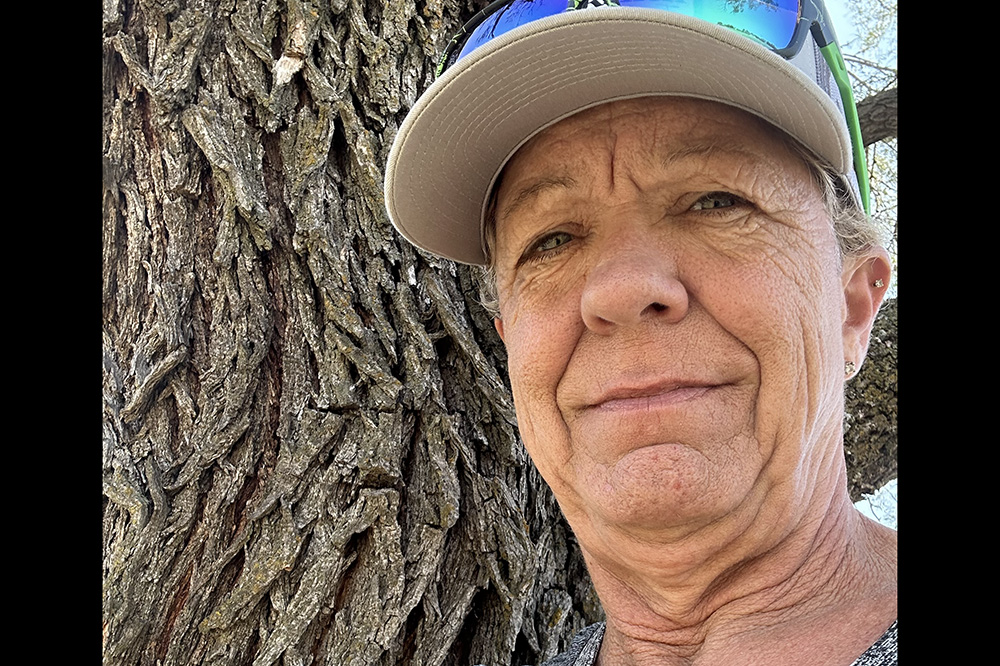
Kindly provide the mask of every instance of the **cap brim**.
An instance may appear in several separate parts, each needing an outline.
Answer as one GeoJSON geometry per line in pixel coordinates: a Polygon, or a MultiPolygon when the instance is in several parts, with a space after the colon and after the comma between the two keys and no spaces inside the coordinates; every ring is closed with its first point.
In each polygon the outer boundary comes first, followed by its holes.
{"type": "Polygon", "coordinates": [[[681,15],[646,9],[603,8],[596,10],[569,12],[534,22],[504,34],[457,62],[421,96],[402,124],[391,149],[386,170],[385,197],[389,218],[404,237],[427,251],[465,264],[485,263],[480,230],[491,186],[506,162],[523,143],[543,129],[574,113],[608,101],[648,95],[688,96],[726,103],[762,117],[795,138],[841,175],[852,172],[851,143],[842,111],[817,83],[786,60],[753,41],[721,27],[681,15]]]}

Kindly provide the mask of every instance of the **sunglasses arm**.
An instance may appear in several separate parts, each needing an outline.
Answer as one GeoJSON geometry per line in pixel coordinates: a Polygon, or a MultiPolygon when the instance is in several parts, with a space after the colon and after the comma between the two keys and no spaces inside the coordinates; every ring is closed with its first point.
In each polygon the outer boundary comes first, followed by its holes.
{"type": "Polygon", "coordinates": [[[866,213],[871,215],[870,204],[869,183],[865,156],[856,104],[854,98],[847,70],[839,46],[835,40],[819,48],[831,70],[840,92],[853,148],[853,159],[863,206],[866,213]]]}

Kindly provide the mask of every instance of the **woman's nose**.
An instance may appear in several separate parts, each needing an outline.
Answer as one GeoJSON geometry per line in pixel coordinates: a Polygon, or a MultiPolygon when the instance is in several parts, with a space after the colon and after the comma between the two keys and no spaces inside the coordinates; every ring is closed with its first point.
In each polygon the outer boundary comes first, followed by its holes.
{"type": "Polygon", "coordinates": [[[619,328],[657,320],[669,323],[680,321],[686,315],[688,307],[688,291],[678,276],[675,261],[661,250],[639,239],[617,244],[604,252],[599,262],[588,274],[581,300],[582,316],[587,327],[598,334],[609,335],[619,328]]]}

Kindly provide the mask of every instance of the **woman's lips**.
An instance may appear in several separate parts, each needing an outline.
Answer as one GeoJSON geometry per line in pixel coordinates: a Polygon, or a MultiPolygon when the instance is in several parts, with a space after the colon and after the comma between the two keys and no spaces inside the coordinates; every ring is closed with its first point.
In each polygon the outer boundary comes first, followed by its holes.
{"type": "Polygon", "coordinates": [[[623,387],[604,392],[585,409],[603,412],[644,411],[677,404],[700,397],[718,385],[699,382],[671,382],[638,387],[623,387]]]}

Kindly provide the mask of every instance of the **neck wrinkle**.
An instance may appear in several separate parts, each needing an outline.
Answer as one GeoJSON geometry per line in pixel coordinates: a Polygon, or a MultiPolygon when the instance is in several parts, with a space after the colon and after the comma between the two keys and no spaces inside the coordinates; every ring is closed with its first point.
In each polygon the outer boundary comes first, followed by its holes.
{"type": "Polygon", "coordinates": [[[834,609],[861,602],[870,581],[877,576],[877,549],[872,542],[867,521],[854,508],[845,489],[833,493],[819,512],[820,520],[811,520],[808,513],[787,536],[765,552],[732,565],[704,583],[674,587],[656,585],[656,581],[646,580],[640,587],[602,567],[585,550],[584,555],[607,616],[607,631],[601,653],[612,660],[597,663],[680,665],[703,663],[705,657],[729,650],[750,640],[766,640],[765,635],[786,632],[797,623],[810,622],[834,609]]]}

